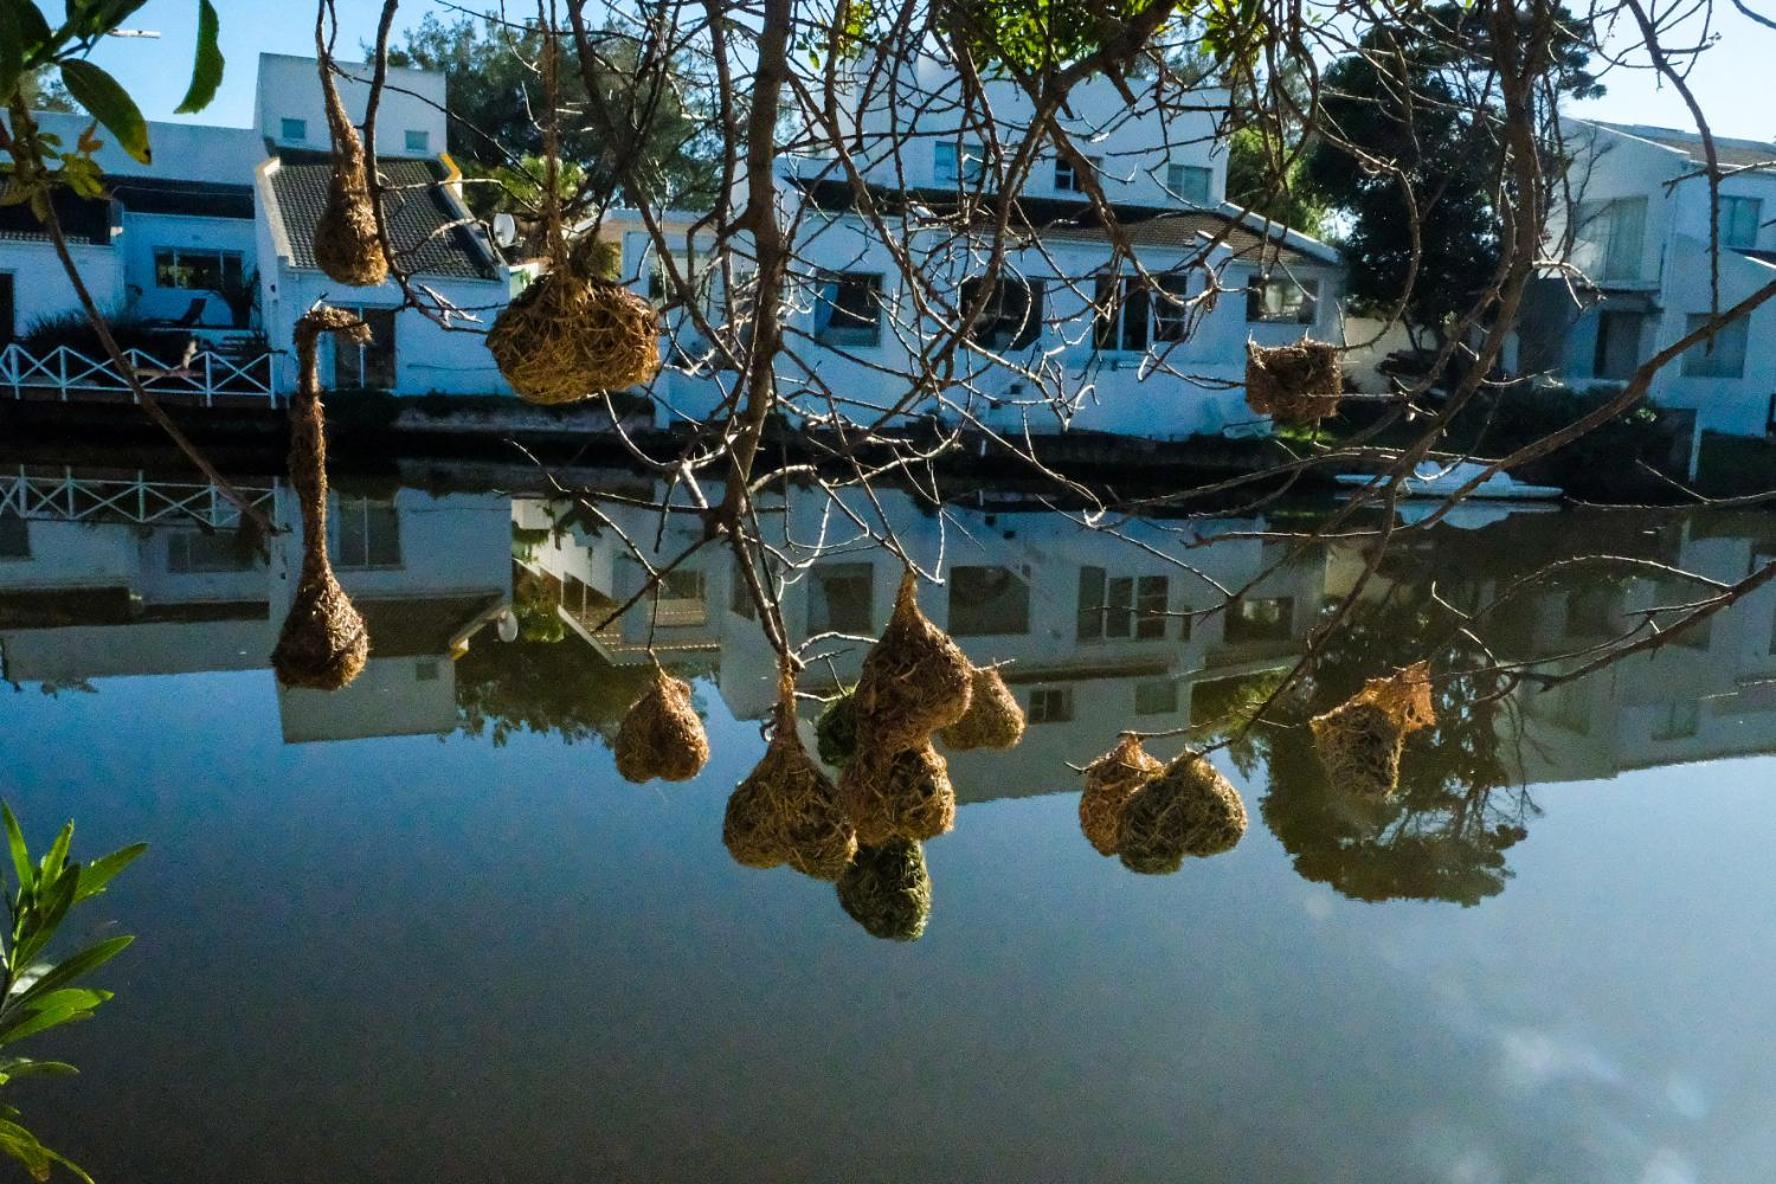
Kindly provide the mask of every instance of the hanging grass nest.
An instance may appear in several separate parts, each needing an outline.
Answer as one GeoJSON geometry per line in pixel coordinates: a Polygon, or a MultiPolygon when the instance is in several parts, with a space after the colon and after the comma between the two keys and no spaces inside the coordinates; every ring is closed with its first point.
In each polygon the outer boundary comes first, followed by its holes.
{"type": "Polygon", "coordinates": [[[1009,749],[1021,741],[1025,728],[1025,713],[995,667],[972,669],[969,706],[962,718],[940,732],[946,747],[957,750],[982,748],[1009,749]]]}
{"type": "Polygon", "coordinates": [[[388,263],[381,244],[369,187],[364,146],[340,99],[331,74],[330,64],[323,56],[320,67],[324,101],[332,142],[332,164],[327,203],[315,226],[313,241],[314,258],[324,273],[337,282],[352,286],[380,286],[388,276],[388,263]]]}
{"type": "Polygon", "coordinates": [[[1139,788],[1125,805],[1118,836],[1118,849],[1123,865],[1142,874],[1166,874],[1177,870],[1186,856],[1207,857],[1232,849],[1244,834],[1248,823],[1246,808],[1235,787],[1201,755],[1187,751],[1172,761],[1159,776],[1139,788]]]}
{"type": "Polygon", "coordinates": [[[1116,745],[1085,768],[1085,786],[1079,801],[1079,819],[1082,832],[1099,854],[1110,856],[1117,853],[1123,814],[1128,801],[1141,787],[1161,774],[1165,766],[1162,762],[1145,751],[1138,737],[1128,733],[1116,745]]]}
{"type": "Polygon", "coordinates": [[[910,569],[904,574],[889,623],[863,662],[859,681],[854,693],[859,747],[891,753],[924,744],[931,734],[960,720],[969,709],[972,684],[970,663],[957,645],[924,617],[917,603],[915,575],[910,569]]]}
{"type": "Polygon", "coordinates": [[[1343,391],[1343,377],[1338,347],[1329,343],[1305,339],[1289,345],[1269,347],[1247,342],[1246,401],[1251,410],[1285,423],[1314,422],[1336,413],[1343,391]]]}
{"type": "Polygon", "coordinates": [[[947,761],[928,743],[885,757],[865,749],[845,769],[839,781],[839,799],[855,827],[860,844],[878,844],[891,837],[925,840],[945,834],[955,825],[956,797],[947,772],[947,761]]]}
{"type": "Polygon", "coordinates": [[[495,321],[485,340],[505,378],[524,401],[544,405],[576,402],[601,391],[624,389],[651,381],[659,369],[659,316],[647,301],[616,282],[589,274],[580,263],[567,262],[542,275],[508,304],[495,321]]]}
{"type": "Polygon", "coordinates": [[[825,705],[816,722],[816,739],[819,758],[826,765],[839,768],[849,764],[855,755],[857,746],[857,730],[854,694],[850,691],[846,691],[825,705]]]}
{"type": "Polygon", "coordinates": [[[299,366],[298,387],[289,405],[290,425],[289,480],[298,500],[303,532],[303,558],[295,593],[270,660],[278,680],[285,686],[335,691],[349,685],[361,672],[369,655],[369,638],[365,623],[334,576],[327,551],[327,496],[325,425],[316,358],[318,338],[323,332],[336,332],[361,342],[369,334],[359,318],[338,308],[318,307],[299,318],[294,331],[299,366]]]}
{"type": "Polygon", "coordinates": [[[853,827],[838,805],[836,788],[810,757],[797,734],[793,700],[779,706],[775,731],[760,762],[729,798],[723,824],[723,840],[734,860],[746,866],[766,868],[784,864],[813,878],[838,880],[858,848],[853,827]]]}
{"type": "Polygon", "coordinates": [[[1398,788],[1400,759],[1406,734],[1435,723],[1428,662],[1421,661],[1385,677],[1368,681],[1363,690],[1341,705],[1309,721],[1318,757],[1335,785],[1369,795],[1388,796],[1398,788]]]}
{"type": "Polygon", "coordinates": [[[655,778],[675,782],[688,780],[701,770],[709,758],[709,747],[702,723],[692,705],[690,685],[656,667],[654,678],[642,696],[631,706],[619,727],[614,746],[617,770],[626,780],[639,784],[655,778]]]}
{"type": "Polygon", "coordinates": [[[906,941],[917,940],[927,928],[932,904],[931,882],[921,844],[907,838],[891,838],[877,846],[860,846],[850,866],[838,880],[837,895],[842,908],[872,936],[883,939],[906,941]]]}

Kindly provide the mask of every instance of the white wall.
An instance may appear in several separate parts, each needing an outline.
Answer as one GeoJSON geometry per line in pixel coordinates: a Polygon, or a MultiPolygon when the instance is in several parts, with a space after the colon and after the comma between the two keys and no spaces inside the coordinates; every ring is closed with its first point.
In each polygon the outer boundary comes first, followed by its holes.
{"type": "MultiPolygon", "coordinates": [[[[255,128],[276,146],[329,151],[330,140],[317,64],[314,58],[270,53],[260,54],[255,128]],[[301,139],[285,138],[284,119],[302,120],[307,134],[301,139]]],[[[377,115],[377,154],[392,157],[434,156],[446,151],[446,83],[441,73],[391,66],[377,115]],[[409,130],[425,133],[426,147],[408,150],[404,137],[409,130]]],[[[369,91],[369,66],[340,60],[335,82],[353,124],[362,125],[369,91]]]]}
{"type": "Polygon", "coordinates": [[[155,249],[163,247],[190,247],[233,252],[242,255],[243,279],[250,279],[257,267],[254,226],[251,220],[196,216],[126,213],[118,248],[125,256],[125,277],[130,313],[143,318],[181,319],[195,297],[206,297],[201,325],[218,328],[233,328],[233,312],[219,293],[180,288],[161,288],[156,285],[155,249]]]}
{"type": "MultiPolygon", "coordinates": [[[[39,319],[81,309],[75,292],[52,246],[45,242],[0,241],[0,272],[13,274],[15,332],[22,335],[39,319]]],[[[123,309],[126,295],[124,258],[117,247],[69,244],[80,276],[103,312],[115,314],[123,309]]]]}
{"type": "MultiPolygon", "coordinates": [[[[101,144],[93,159],[106,175],[190,179],[235,184],[250,184],[253,167],[265,156],[263,140],[251,129],[153,121],[148,123],[152,162],[144,166],[118,146],[114,136],[102,127],[95,133],[101,144]]],[[[71,151],[92,120],[84,114],[39,112],[33,114],[41,130],[61,136],[64,150],[71,151]]]]}

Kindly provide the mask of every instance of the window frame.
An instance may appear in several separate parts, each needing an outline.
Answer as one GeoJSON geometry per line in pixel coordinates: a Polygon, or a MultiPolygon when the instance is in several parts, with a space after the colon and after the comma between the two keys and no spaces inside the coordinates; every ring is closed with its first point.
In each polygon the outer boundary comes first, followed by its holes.
{"type": "Polygon", "coordinates": [[[1211,195],[1213,187],[1213,167],[1189,164],[1182,162],[1168,162],[1166,189],[1176,198],[1203,207],[1211,205],[1211,195]],[[1201,178],[1201,196],[1192,193],[1194,186],[1186,184],[1187,178],[1201,178]]]}
{"type": "MultiPolygon", "coordinates": [[[[1743,380],[1749,337],[1749,315],[1743,315],[1721,326],[1712,336],[1686,349],[1680,358],[1680,377],[1708,380],[1743,380]],[[1736,346],[1738,363],[1736,368],[1724,366],[1720,359],[1731,356],[1728,351],[1736,346]]],[[[1685,320],[1685,335],[1695,332],[1712,318],[1709,313],[1689,313],[1685,320]]]]}
{"type": "MultiPolygon", "coordinates": [[[[948,582],[946,630],[953,637],[1028,636],[1032,628],[1030,574],[1028,567],[1010,567],[1000,564],[951,565],[948,582]],[[1021,605],[1009,606],[1014,611],[1002,618],[976,621],[973,617],[983,611],[979,606],[963,605],[960,612],[956,594],[967,582],[977,579],[1003,579],[1007,584],[1021,589],[1021,605]]],[[[992,605],[994,600],[982,597],[977,605],[992,605]]]]}
{"type": "Polygon", "coordinates": [[[297,143],[308,143],[308,119],[301,117],[287,117],[280,117],[280,139],[286,142],[297,143]]]}
{"type": "Polygon", "coordinates": [[[884,272],[846,271],[822,271],[816,278],[813,336],[817,343],[833,348],[850,349],[879,347],[882,341],[884,272]],[[835,314],[862,321],[862,314],[845,307],[839,298],[847,284],[860,284],[873,306],[873,320],[866,326],[859,324],[834,325],[835,314]]]}
{"type": "Polygon", "coordinates": [[[335,493],[329,532],[333,563],[339,570],[358,571],[401,570],[405,568],[399,507],[396,500],[341,493],[335,493]],[[392,538],[392,559],[384,555],[378,562],[371,527],[372,521],[385,521],[392,527],[389,538],[384,540],[385,547],[392,538]],[[345,533],[348,523],[354,523],[363,542],[360,556],[346,554],[345,533]]]}
{"type": "Polygon", "coordinates": [[[1246,293],[1246,322],[1250,324],[1293,324],[1307,326],[1316,324],[1320,299],[1320,278],[1312,276],[1299,278],[1284,273],[1272,273],[1268,275],[1253,275],[1248,278],[1246,293]],[[1301,295],[1301,302],[1292,314],[1286,302],[1282,304],[1279,312],[1274,314],[1268,311],[1270,292],[1284,289],[1285,285],[1301,295]]]}
{"type": "Polygon", "coordinates": [[[367,342],[353,342],[338,334],[331,334],[334,353],[332,371],[333,389],[394,390],[399,384],[398,323],[398,309],[392,306],[359,305],[355,306],[340,306],[360,319],[370,328],[371,340],[367,342]],[[386,352],[388,385],[373,385],[369,380],[371,351],[386,352]],[[356,371],[356,382],[341,383],[349,357],[356,371]],[[386,326],[386,333],[379,333],[379,326],[386,326]]]}
{"type": "Polygon", "coordinates": [[[245,256],[243,252],[211,247],[193,247],[168,244],[152,246],[151,253],[155,288],[159,291],[209,292],[220,295],[228,290],[222,286],[227,283],[231,262],[235,274],[236,282],[244,286],[246,274],[245,256]],[[163,281],[163,270],[175,272],[190,270],[184,259],[214,259],[217,284],[213,285],[200,285],[188,282],[168,283],[163,281]]]}
{"type": "Polygon", "coordinates": [[[1720,201],[1719,225],[1721,246],[1739,249],[1755,249],[1762,225],[1763,198],[1744,195],[1721,195],[1720,201]],[[1729,209],[1736,210],[1750,209],[1749,226],[1737,228],[1749,231],[1749,238],[1739,242],[1732,223],[1739,220],[1729,215],[1729,209]]]}
{"type": "Polygon", "coordinates": [[[875,598],[875,569],[873,563],[857,562],[815,564],[810,573],[809,594],[806,598],[805,624],[808,637],[826,633],[868,635],[874,630],[875,598]],[[862,607],[850,606],[858,618],[849,622],[837,620],[833,611],[833,598],[826,592],[829,582],[859,581],[864,593],[862,607]],[[817,605],[824,612],[825,622],[816,620],[817,605]]]}
{"type": "MultiPolygon", "coordinates": [[[[1040,278],[1032,279],[1018,275],[1002,274],[995,285],[992,296],[967,333],[966,340],[977,347],[999,353],[1028,349],[1039,342],[1045,329],[1047,293],[1046,281],[1040,278]],[[1015,295],[1019,299],[1008,308],[1007,295],[1015,295]]],[[[971,277],[963,281],[959,289],[961,302],[957,310],[958,318],[973,304],[987,277],[971,277]]]]}
{"type": "Polygon", "coordinates": [[[1031,689],[1026,713],[1027,724],[1035,725],[1072,722],[1075,717],[1075,704],[1072,686],[1062,685],[1058,686],[1039,686],[1031,689]]]}
{"type": "Polygon", "coordinates": [[[950,137],[934,142],[933,169],[934,182],[939,185],[963,185],[978,184],[986,175],[986,150],[978,141],[968,141],[950,137]]]}
{"type": "Polygon", "coordinates": [[[429,143],[429,129],[404,129],[404,147],[406,151],[429,154],[431,150],[429,143]]]}

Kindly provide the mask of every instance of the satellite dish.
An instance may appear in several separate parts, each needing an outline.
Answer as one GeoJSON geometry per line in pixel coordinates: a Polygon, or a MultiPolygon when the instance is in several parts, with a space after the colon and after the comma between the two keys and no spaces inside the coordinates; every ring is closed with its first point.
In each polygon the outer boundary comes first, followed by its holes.
{"type": "Polygon", "coordinates": [[[514,245],[518,238],[518,225],[514,216],[507,212],[501,212],[494,215],[492,223],[493,236],[498,246],[508,248],[514,245]]]}

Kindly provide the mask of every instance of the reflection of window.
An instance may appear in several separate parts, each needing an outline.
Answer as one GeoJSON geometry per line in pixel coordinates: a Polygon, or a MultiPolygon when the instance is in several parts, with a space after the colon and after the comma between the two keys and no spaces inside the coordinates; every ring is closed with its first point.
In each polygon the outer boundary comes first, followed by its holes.
{"type": "Polygon", "coordinates": [[[1096,281],[1094,303],[1097,311],[1094,327],[1094,345],[1098,350],[1138,352],[1146,350],[1149,338],[1150,294],[1137,278],[1129,277],[1118,281],[1115,277],[1099,276],[1096,281]]]}
{"type": "Polygon", "coordinates": [[[936,184],[953,185],[960,183],[978,183],[984,172],[985,152],[978,143],[968,143],[961,145],[953,141],[940,141],[934,145],[934,172],[936,184]]]}
{"type": "Polygon", "coordinates": [[[1595,256],[1592,267],[1601,264],[1603,280],[1634,280],[1640,278],[1645,219],[1647,204],[1644,196],[1583,203],[1578,207],[1579,225],[1575,239],[1590,247],[1595,256]]]}
{"type": "Polygon", "coordinates": [[[0,560],[10,560],[29,559],[31,555],[28,521],[15,513],[0,513],[0,560]]]}
{"type": "Polygon", "coordinates": [[[348,309],[363,319],[371,334],[370,341],[363,343],[352,342],[337,334],[333,335],[335,357],[333,385],[335,389],[363,389],[384,390],[393,389],[396,381],[396,315],[394,309],[358,308],[348,309]]]}
{"type": "Polygon", "coordinates": [[[244,571],[255,566],[255,555],[251,549],[242,545],[236,536],[216,532],[180,531],[167,535],[168,550],[167,565],[169,572],[184,574],[244,571]]]}
{"type": "Polygon", "coordinates": [[[281,119],[281,136],[284,141],[305,142],[307,138],[307,123],[305,119],[285,117],[281,119]]]}
{"type": "Polygon", "coordinates": [[[873,566],[868,563],[838,563],[817,565],[811,573],[808,603],[808,631],[810,635],[827,632],[837,632],[868,635],[873,624],[873,566]]]}
{"type": "Polygon", "coordinates": [[[1188,295],[1189,284],[1188,277],[1183,275],[1163,275],[1157,277],[1159,286],[1165,295],[1155,296],[1151,301],[1153,316],[1153,339],[1157,342],[1178,342],[1186,339],[1188,325],[1188,308],[1179,301],[1188,295]]]}
{"type": "Polygon", "coordinates": [[[242,286],[242,256],[239,252],[186,248],[157,247],[154,252],[155,283],[158,288],[225,292],[239,290],[242,286]]]}
{"type": "Polygon", "coordinates": [[[1212,171],[1208,168],[1174,163],[1167,166],[1167,188],[1176,196],[1197,205],[1208,205],[1212,171]]]}
{"type": "Polygon", "coordinates": [[[1601,379],[1622,380],[1630,378],[1637,369],[1644,315],[1638,312],[1606,311],[1599,314],[1598,331],[1593,360],[1593,376],[1601,379]]]}
{"type": "Polygon", "coordinates": [[[1618,596],[1616,588],[1608,584],[1584,589],[1568,594],[1567,635],[1576,638],[1591,638],[1615,636],[1624,624],[1618,612],[1618,596]]]}
{"type": "Polygon", "coordinates": [[[1179,693],[1177,680],[1172,679],[1145,680],[1136,684],[1134,710],[1137,715],[1175,714],[1179,707],[1179,693]]]}
{"type": "Polygon", "coordinates": [[[404,132],[405,148],[408,152],[429,152],[429,131],[409,129],[404,132]]]}
{"type": "MultiPolygon", "coordinates": [[[[1071,160],[1065,158],[1057,157],[1055,161],[1054,174],[1054,188],[1061,192],[1082,193],[1087,190],[1082,178],[1071,160]]],[[[1103,156],[1089,156],[1085,159],[1094,170],[1102,170],[1103,156]]]]}
{"type": "Polygon", "coordinates": [[[756,609],[741,561],[736,557],[732,557],[731,563],[729,607],[732,612],[749,620],[756,620],[756,609]]]}
{"type": "Polygon", "coordinates": [[[1235,602],[1228,608],[1225,635],[1225,640],[1230,643],[1280,640],[1287,639],[1291,633],[1294,602],[1292,597],[1262,599],[1242,599],[1235,602]]]}
{"type": "Polygon", "coordinates": [[[340,495],[335,512],[334,561],[341,568],[393,568],[402,566],[399,516],[392,501],[340,495]]]}
{"type": "Polygon", "coordinates": [[[1027,715],[1030,724],[1040,724],[1071,721],[1073,717],[1073,696],[1071,687],[1037,688],[1031,692],[1029,709],[1027,715]]]}
{"type": "MultiPolygon", "coordinates": [[[[1682,356],[1681,373],[1686,376],[1709,378],[1741,378],[1744,372],[1748,319],[1742,316],[1716,330],[1711,343],[1705,340],[1690,347],[1682,356]]],[[[1689,315],[1686,319],[1686,335],[1700,330],[1714,319],[1705,313],[1689,315]]]]}
{"type": "Polygon", "coordinates": [[[1546,713],[1551,722],[1578,734],[1590,734],[1592,710],[1586,685],[1581,682],[1566,683],[1543,696],[1531,696],[1530,703],[1542,697],[1553,697],[1553,702],[1546,713]]]}
{"type": "Polygon", "coordinates": [[[1699,729],[1699,704],[1693,700],[1683,700],[1665,704],[1657,710],[1652,730],[1652,739],[1662,741],[1671,741],[1695,736],[1699,729]]]}
{"type": "Polygon", "coordinates": [[[1109,575],[1104,568],[1088,566],[1080,568],[1077,637],[1080,641],[1133,638],[1140,640],[1162,639],[1166,635],[1168,576],[1158,575],[1133,577],[1109,575]]]}
{"type": "Polygon", "coordinates": [[[417,662],[414,669],[415,681],[420,682],[430,682],[437,681],[439,677],[439,663],[435,660],[422,660],[417,662]]]}
{"type": "Polygon", "coordinates": [[[949,592],[948,631],[954,636],[1025,634],[1029,632],[1029,586],[1023,574],[1004,567],[990,566],[959,566],[951,569],[949,592]]]}
{"type": "Polygon", "coordinates": [[[1721,245],[1729,247],[1750,249],[1756,246],[1761,218],[1761,199],[1748,197],[1722,197],[1720,201],[1719,234],[1721,245]]]}
{"type": "Polygon", "coordinates": [[[1248,281],[1246,316],[1247,322],[1276,322],[1311,324],[1315,320],[1319,285],[1316,279],[1296,280],[1283,274],[1265,277],[1253,277],[1248,281]]]}
{"type": "Polygon", "coordinates": [[[842,272],[829,274],[821,278],[814,312],[816,339],[824,344],[843,346],[873,346],[879,343],[882,282],[881,273],[842,272]]]}
{"type": "MultiPolygon", "coordinates": [[[[1026,348],[1037,341],[1043,328],[1045,285],[1041,280],[1027,281],[1017,276],[1003,275],[994,286],[990,297],[973,324],[969,339],[983,348],[995,351],[1026,348]]],[[[960,313],[964,313],[977,301],[986,282],[985,278],[971,278],[962,283],[960,313]]]]}

